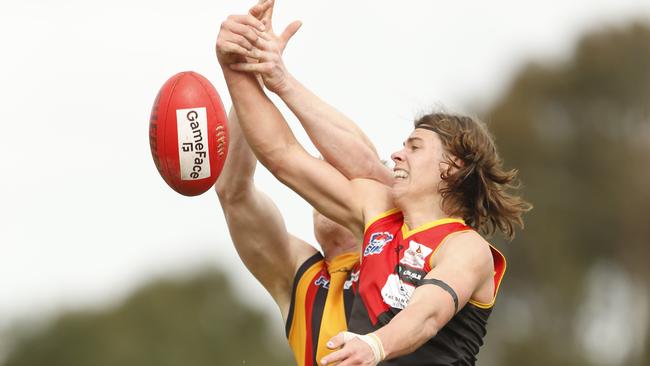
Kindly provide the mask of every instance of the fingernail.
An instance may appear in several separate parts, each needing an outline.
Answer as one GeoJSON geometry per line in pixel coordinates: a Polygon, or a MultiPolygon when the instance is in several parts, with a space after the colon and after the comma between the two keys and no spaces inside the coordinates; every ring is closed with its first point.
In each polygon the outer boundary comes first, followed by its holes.
{"type": "Polygon", "coordinates": [[[333,347],[333,343],[332,342],[328,342],[327,345],[329,347],[333,347]]]}

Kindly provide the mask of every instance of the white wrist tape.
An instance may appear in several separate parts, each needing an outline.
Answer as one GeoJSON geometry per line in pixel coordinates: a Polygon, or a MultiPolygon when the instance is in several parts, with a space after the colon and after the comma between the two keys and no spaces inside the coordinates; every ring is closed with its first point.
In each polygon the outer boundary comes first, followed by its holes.
{"type": "Polygon", "coordinates": [[[370,347],[373,353],[375,360],[375,364],[379,363],[385,359],[385,352],[381,341],[378,336],[373,333],[369,333],[365,335],[361,335],[351,332],[345,331],[343,335],[343,340],[345,344],[354,338],[358,338],[365,343],[370,347]]]}
{"type": "Polygon", "coordinates": [[[380,362],[385,359],[385,354],[383,346],[381,341],[378,336],[377,337],[374,333],[370,333],[365,335],[358,335],[358,338],[364,342],[369,345],[374,355],[376,364],[380,362]]]}

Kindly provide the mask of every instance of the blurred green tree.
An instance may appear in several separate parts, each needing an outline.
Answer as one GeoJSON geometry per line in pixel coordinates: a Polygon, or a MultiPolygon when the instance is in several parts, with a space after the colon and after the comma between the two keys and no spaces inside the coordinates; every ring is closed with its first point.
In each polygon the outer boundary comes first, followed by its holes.
{"type": "Polygon", "coordinates": [[[249,308],[236,299],[223,274],[215,272],[206,272],[189,281],[162,280],[145,287],[135,293],[117,308],[96,312],[82,312],[65,314],[41,332],[19,340],[4,362],[5,366],[47,365],[52,366],[96,365],[150,366],[253,365],[289,365],[295,363],[286,348],[282,346],[283,339],[273,339],[269,330],[266,316],[249,308]]]}
{"type": "MultiPolygon", "coordinates": [[[[633,293],[623,292],[630,299],[639,291],[647,296],[650,291],[650,267],[646,264],[650,256],[650,51],[650,26],[641,22],[622,27],[603,29],[583,37],[569,61],[553,64],[530,63],[522,70],[502,97],[485,115],[506,163],[519,169],[525,195],[536,207],[525,217],[526,229],[520,233],[514,243],[501,245],[510,260],[502,294],[488,341],[488,349],[496,345],[499,355],[489,355],[499,365],[564,365],[605,364],[650,365],[648,335],[650,331],[647,312],[620,318],[644,321],[645,346],[637,347],[636,353],[599,361],[581,339],[596,335],[580,334],[578,323],[595,291],[589,291],[589,276],[599,267],[614,278],[623,278],[632,285],[633,293]],[[511,324],[508,329],[498,327],[500,323],[511,324]]],[[[621,307],[620,312],[633,312],[625,305],[635,300],[613,299],[613,303],[621,307]]],[[[602,292],[621,286],[614,284],[607,288],[603,282],[602,292]]],[[[596,322],[604,320],[588,317],[583,323],[596,322]]],[[[612,327],[602,327],[603,334],[612,327]]]]}

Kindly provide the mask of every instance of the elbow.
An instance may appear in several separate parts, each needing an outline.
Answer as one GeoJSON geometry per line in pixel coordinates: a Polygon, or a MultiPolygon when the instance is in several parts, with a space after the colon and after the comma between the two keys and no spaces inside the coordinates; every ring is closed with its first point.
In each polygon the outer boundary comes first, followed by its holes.
{"type": "Polygon", "coordinates": [[[223,183],[218,181],[215,185],[215,190],[217,194],[219,200],[222,206],[235,205],[248,197],[250,197],[254,189],[252,181],[228,182],[223,183]]]}
{"type": "Polygon", "coordinates": [[[281,147],[283,148],[278,148],[266,150],[263,155],[258,155],[258,159],[267,169],[272,174],[276,177],[280,179],[286,174],[287,169],[287,163],[291,154],[290,149],[286,147],[281,147]]]}

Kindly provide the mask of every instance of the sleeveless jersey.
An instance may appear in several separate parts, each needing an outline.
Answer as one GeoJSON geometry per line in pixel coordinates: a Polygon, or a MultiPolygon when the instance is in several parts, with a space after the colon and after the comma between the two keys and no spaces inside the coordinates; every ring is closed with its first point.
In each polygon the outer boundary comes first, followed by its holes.
{"type": "MultiPolygon", "coordinates": [[[[437,220],[411,230],[406,225],[401,211],[394,209],[383,214],[370,222],[366,226],[357,292],[349,326],[350,331],[363,334],[374,331],[386,324],[398,313],[407,306],[413,292],[420,282],[431,269],[432,256],[450,234],[473,230],[460,219],[447,219],[437,220]]],[[[494,276],[495,291],[492,303],[486,304],[471,300],[430,340],[410,354],[380,363],[380,365],[414,366],[419,365],[473,365],[486,332],[486,326],[500,282],[505,271],[506,263],[502,254],[491,245],[495,271],[494,276]]]]}
{"type": "Polygon", "coordinates": [[[321,253],[318,252],[304,262],[300,267],[295,275],[289,312],[287,317],[286,334],[298,366],[316,366],[319,359],[332,352],[324,345],[330,338],[347,329],[347,324],[351,313],[358,272],[359,253],[348,253],[337,256],[331,262],[326,262],[321,253]]]}

